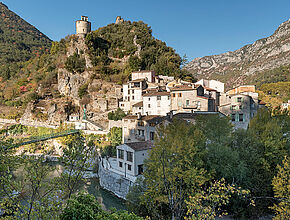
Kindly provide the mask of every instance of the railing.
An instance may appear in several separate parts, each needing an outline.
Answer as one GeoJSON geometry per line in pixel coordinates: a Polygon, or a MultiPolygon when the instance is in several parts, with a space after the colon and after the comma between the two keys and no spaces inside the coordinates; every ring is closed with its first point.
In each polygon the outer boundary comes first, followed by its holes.
{"type": "Polygon", "coordinates": [[[19,143],[13,145],[13,147],[17,147],[29,144],[38,142],[47,140],[61,137],[75,134],[79,133],[79,130],[73,129],[71,130],[67,130],[62,132],[54,133],[47,134],[39,136],[33,136],[28,138],[22,139],[23,140],[19,143]]]}

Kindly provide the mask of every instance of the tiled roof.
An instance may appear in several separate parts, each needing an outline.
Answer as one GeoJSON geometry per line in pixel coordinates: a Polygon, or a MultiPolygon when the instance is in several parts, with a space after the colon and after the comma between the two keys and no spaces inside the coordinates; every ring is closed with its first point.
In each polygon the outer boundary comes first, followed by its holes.
{"type": "Polygon", "coordinates": [[[143,101],[136,103],[131,106],[133,107],[143,107],[143,101]]]}
{"type": "Polygon", "coordinates": [[[170,96],[170,93],[168,92],[162,91],[164,92],[153,92],[147,93],[143,95],[144,97],[149,96],[170,96]]]}
{"type": "Polygon", "coordinates": [[[131,73],[142,73],[153,72],[155,71],[146,70],[143,70],[139,71],[135,71],[131,73]]]}
{"type": "Polygon", "coordinates": [[[183,86],[177,86],[170,89],[172,91],[182,91],[191,90],[192,90],[196,89],[191,86],[187,86],[185,85],[183,86]]]}
{"type": "Polygon", "coordinates": [[[203,87],[208,91],[217,91],[217,90],[207,87],[203,87]]]}
{"type": "Polygon", "coordinates": [[[124,119],[138,119],[138,116],[136,115],[128,115],[123,118],[124,119]]]}
{"type": "Polygon", "coordinates": [[[143,142],[139,142],[125,143],[125,145],[127,145],[133,149],[133,150],[138,151],[150,149],[153,147],[153,143],[149,141],[145,141],[143,142]]]}

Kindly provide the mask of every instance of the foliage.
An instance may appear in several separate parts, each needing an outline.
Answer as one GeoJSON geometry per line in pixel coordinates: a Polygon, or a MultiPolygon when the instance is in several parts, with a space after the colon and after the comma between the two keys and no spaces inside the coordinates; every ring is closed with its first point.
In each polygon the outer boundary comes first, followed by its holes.
{"type": "Polygon", "coordinates": [[[79,185],[83,179],[83,176],[86,170],[91,166],[92,160],[91,160],[94,156],[94,146],[92,142],[89,144],[85,144],[85,138],[81,135],[75,135],[65,140],[65,145],[63,148],[63,155],[60,159],[63,165],[64,169],[62,173],[59,178],[59,183],[65,194],[69,199],[74,191],[75,192],[79,185]]]}
{"type": "Polygon", "coordinates": [[[274,219],[290,219],[290,171],[289,160],[286,156],[283,161],[282,166],[278,165],[278,167],[277,165],[278,171],[277,175],[273,178],[272,182],[275,198],[279,199],[278,200],[278,204],[274,204],[273,208],[272,206],[271,208],[275,211],[276,217],[275,215],[274,219]]]}
{"type": "Polygon", "coordinates": [[[108,133],[108,138],[112,146],[115,147],[121,144],[122,140],[122,128],[114,127],[113,126],[110,130],[109,135],[108,133]]]}
{"type": "Polygon", "coordinates": [[[117,120],[122,120],[122,118],[126,116],[126,115],[122,109],[120,108],[119,108],[116,110],[108,113],[108,119],[110,120],[119,121],[117,120]]]}
{"type": "Polygon", "coordinates": [[[1,35],[0,40],[0,55],[1,53],[0,62],[0,76],[4,78],[4,79],[8,79],[16,75],[19,69],[19,65],[23,62],[28,60],[33,57],[38,56],[46,52],[50,46],[51,41],[48,37],[43,34],[33,26],[29,24],[7,8],[4,4],[0,3],[0,12],[1,16],[0,25],[0,31],[1,35]]]}
{"type": "Polygon", "coordinates": [[[224,216],[228,214],[221,209],[226,205],[229,204],[231,197],[234,193],[244,197],[249,194],[249,191],[240,189],[242,188],[232,185],[227,185],[224,179],[219,181],[215,181],[205,190],[201,191],[197,193],[192,196],[190,196],[188,201],[186,201],[187,207],[187,217],[184,219],[192,219],[198,220],[209,219],[214,220],[218,216],[224,216]]]}
{"type": "Polygon", "coordinates": [[[65,67],[69,72],[76,73],[81,73],[85,71],[85,68],[86,64],[85,59],[80,56],[79,54],[75,53],[74,54],[68,57],[65,63],[65,67]]]}
{"type": "Polygon", "coordinates": [[[162,206],[167,206],[171,217],[179,219],[185,215],[186,209],[185,200],[193,193],[209,180],[209,176],[204,168],[203,158],[205,147],[205,139],[200,130],[193,125],[185,122],[177,120],[166,126],[161,126],[158,130],[158,136],[154,144],[155,146],[150,152],[149,158],[145,165],[146,165],[146,169],[144,173],[146,189],[144,196],[146,206],[153,215],[158,215],[157,210],[162,208],[162,206]]]}
{"type": "Polygon", "coordinates": [[[88,93],[88,84],[83,84],[83,85],[79,87],[78,91],[78,95],[81,100],[85,95],[89,94],[88,93]]]}
{"type": "Polygon", "coordinates": [[[111,220],[115,219],[122,220],[140,220],[144,218],[139,217],[132,213],[127,213],[126,211],[122,211],[116,212],[117,211],[110,212],[102,210],[102,209],[94,197],[91,195],[82,192],[75,195],[69,200],[68,199],[67,205],[64,209],[60,216],[60,219],[65,220],[77,219],[80,220],[111,220]]]}
{"type": "Polygon", "coordinates": [[[94,66],[97,73],[102,74],[123,74],[128,75],[130,72],[141,69],[154,70],[158,74],[180,76],[181,74],[180,66],[182,61],[179,55],[172,48],[167,46],[164,42],[156,39],[152,36],[152,29],[141,21],[137,22],[124,21],[123,23],[117,24],[110,24],[95,31],[88,34],[86,38],[86,43],[89,49],[89,53],[94,66]],[[123,57],[126,61],[126,57],[128,60],[125,64],[124,68],[117,67],[115,64],[113,69],[111,64],[120,62],[123,57]],[[138,46],[142,48],[138,53],[138,46]]]}

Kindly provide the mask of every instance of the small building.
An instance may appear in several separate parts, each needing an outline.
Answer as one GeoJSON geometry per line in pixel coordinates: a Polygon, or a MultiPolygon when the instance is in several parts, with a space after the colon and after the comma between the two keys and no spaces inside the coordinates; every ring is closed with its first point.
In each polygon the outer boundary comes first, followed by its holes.
{"type": "Polygon", "coordinates": [[[149,151],[153,146],[152,142],[148,141],[143,142],[125,143],[116,147],[117,153],[117,167],[116,169],[124,174],[125,178],[129,175],[134,176],[142,175],[144,170],[144,160],[149,157],[148,156],[149,151]]]}
{"type": "Polygon", "coordinates": [[[78,112],[77,114],[73,114],[69,115],[69,121],[71,122],[75,122],[80,120],[80,115],[78,112]]]}
{"type": "Polygon", "coordinates": [[[202,79],[195,83],[197,85],[202,85],[202,86],[210,88],[215,90],[221,93],[225,92],[224,91],[224,83],[221,82],[216,80],[210,80],[202,79]]]}
{"type": "Polygon", "coordinates": [[[199,85],[183,85],[179,86],[176,86],[170,89],[171,97],[171,110],[175,112],[184,112],[205,111],[215,111],[216,109],[215,99],[214,99],[208,95],[205,94],[205,91],[203,86],[199,85]]]}
{"type": "Polygon", "coordinates": [[[129,81],[128,84],[124,84],[123,87],[123,101],[120,102],[120,105],[119,105],[122,110],[127,113],[130,111],[132,111],[132,105],[133,105],[139,102],[143,101],[142,95],[144,90],[147,88],[147,84],[145,79],[134,79],[136,80],[129,81]]]}
{"type": "Polygon", "coordinates": [[[141,71],[132,72],[131,77],[132,75],[132,81],[137,80],[143,79],[151,83],[154,83],[155,81],[155,73],[156,72],[152,71],[143,70],[141,71]]]}
{"type": "Polygon", "coordinates": [[[166,116],[152,115],[145,116],[137,115],[128,115],[122,119],[122,143],[128,143],[144,141],[154,141],[155,136],[156,126],[166,119],[166,116]]]}
{"type": "Polygon", "coordinates": [[[89,33],[91,32],[91,22],[88,21],[88,17],[86,16],[81,16],[81,20],[77,20],[76,23],[76,34],[80,36],[84,36],[89,33]]]}
{"type": "Polygon", "coordinates": [[[167,113],[171,111],[171,100],[170,93],[168,92],[163,92],[156,92],[148,93],[143,95],[143,115],[159,115],[163,116],[167,115],[167,113]]]}
{"type": "Polygon", "coordinates": [[[234,89],[230,90],[225,94],[222,95],[221,98],[219,109],[219,111],[228,116],[231,117],[232,122],[236,128],[248,129],[247,128],[250,121],[254,116],[259,108],[263,106],[259,104],[258,95],[259,94],[255,92],[255,88],[254,84],[249,86],[241,86],[234,89]]]}

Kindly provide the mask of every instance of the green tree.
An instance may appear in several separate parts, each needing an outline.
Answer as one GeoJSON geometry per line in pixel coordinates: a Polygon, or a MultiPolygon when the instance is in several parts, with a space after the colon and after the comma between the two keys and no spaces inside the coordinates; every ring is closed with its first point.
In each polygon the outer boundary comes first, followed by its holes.
{"type": "Polygon", "coordinates": [[[72,54],[74,55],[68,57],[65,63],[65,68],[69,71],[73,73],[81,73],[85,71],[85,69],[86,63],[84,58],[80,57],[80,55],[76,53],[72,54]]]}
{"type": "Polygon", "coordinates": [[[286,156],[283,161],[282,166],[278,165],[278,167],[277,165],[278,171],[277,175],[273,178],[272,182],[274,194],[275,198],[278,199],[278,204],[274,204],[273,208],[272,206],[271,208],[275,211],[276,216],[272,219],[290,219],[290,171],[289,160],[286,156]]]}
{"type": "Polygon", "coordinates": [[[108,119],[110,120],[119,121],[117,120],[122,120],[122,118],[126,116],[126,115],[122,109],[120,108],[119,107],[116,111],[110,112],[108,114],[108,119]]]}
{"type": "Polygon", "coordinates": [[[145,179],[146,191],[144,195],[144,202],[151,213],[158,215],[157,209],[162,209],[164,205],[168,207],[172,219],[181,219],[185,215],[186,209],[186,199],[204,184],[209,178],[209,176],[204,168],[203,158],[205,146],[205,139],[201,131],[195,126],[184,121],[173,120],[175,121],[167,126],[162,125],[158,130],[157,140],[154,143],[155,147],[151,150],[148,161],[146,163],[146,169],[144,175],[145,179]]]}
{"type": "Polygon", "coordinates": [[[110,130],[109,134],[108,135],[109,140],[112,146],[115,147],[121,144],[122,142],[122,128],[114,127],[113,126],[110,130]]]}
{"type": "Polygon", "coordinates": [[[75,135],[65,140],[65,145],[63,148],[63,155],[60,159],[60,162],[62,162],[64,169],[59,178],[59,182],[60,186],[64,192],[66,197],[70,198],[72,194],[76,191],[80,184],[83,179],[84,174],[87,169],[93,165],[93,159],[95,154],[95,150],[93,142],[86,143],[85,138],[81,135],[75,135]]]}
{"type": "Polygon", "coordinates": [[[66,206],[60,216],[60,220],[69,220],[73,219],[84,220],[112,220],[116,219],[121,220],[141,220],[144,218],[139,217],[132,213],[129,213],[125,211],[121,211],[117,212],[116,211],[110,212],[102,210],[101,206],[99,205],[94,196],[81,192],[69,199],[66,206]]]}

